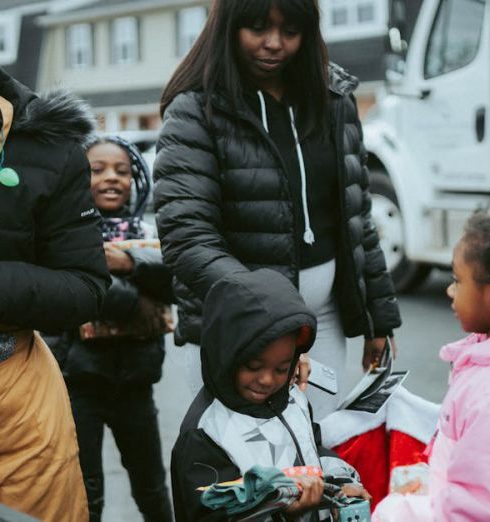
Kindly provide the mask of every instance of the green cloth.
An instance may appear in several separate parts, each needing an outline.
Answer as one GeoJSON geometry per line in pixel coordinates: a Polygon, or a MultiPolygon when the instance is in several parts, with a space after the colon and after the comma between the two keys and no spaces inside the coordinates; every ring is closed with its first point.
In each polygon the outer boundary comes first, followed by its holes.
{"type": "Polygon", "coordinates": [[[284,499],[288,500],[299,497],[299,490],[294,480],[284,475],[279,469],[272,467],[254,466],[244,474],[243,483],[235,485],[224,485],[214,484],[208,490],[204,491],[201,497],[201,503],[212,510],[225,509],[228,515],[233,515],[246,512],[258,506],[266,500],[272,500],[274,497],[277,502],[277,507],[284,506],[284,499]],[[280,498],[275,498],[278,493],[280,491],[287,492],[287,496],[279,495],[280,498]]]}

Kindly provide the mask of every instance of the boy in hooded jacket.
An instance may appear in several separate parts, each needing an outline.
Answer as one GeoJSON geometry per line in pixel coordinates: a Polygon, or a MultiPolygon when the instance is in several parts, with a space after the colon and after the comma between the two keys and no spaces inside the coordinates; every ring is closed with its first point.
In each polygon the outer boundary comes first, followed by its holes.
{"type": "Polygon", "coordinates": [[[160,323],[162,304],[171,302],[170,275],[164,266],[160,250],[150,245],[153,237],[153,227],[142,220],[150,190],[150,174],[145,161],[135,146],[116,136],[93,139],[85,146],[91,169],[91,188],[95,203],[102,216],[102,233],[107,264],[111,273],[112,283],[97,322],[82,326],[81,330],[66,332],[54,348],[68,386],[80,448],[80,460],[89,503],[90,522],[100,522],[104,503],[104,481],[102,465],[102,449],[104,424],[111,429],[130,480],[132,494],[146,522],[168,522],[172,520],[171,506],[166,486],[157,413],[153,398],[153,383],[160,381],[164,356],[164,338],[160,323]],[[121,241],[129,242],[131,248],[117,248],[121,241]]]}
{"type": "MultiPolygon", "coordinates": [[[[299,465],[321,466],[325,474],[343,478],[353,489],[352,496],[370,497],[358,482],[357,472],[346,463],[317,444],[309,406],[304,393],[291,384],[300,354],[308,351],[315,339],[316,319],[292,284],[278,272],[268,269],[261,269],[251,272],[241,272],[225,276],[212,286],[205,300],[201,358],[204,386],[191,405],[181,426],[180,434],[172,452],[172,483],[176,521],[228,520],[223,510],[211,511],[201,505],[198,487],[235,479],[257,464],[281,469],[299,465]]],[[[292,520],[304,513],[302,520],[323,520],[316,510],[323,492],[323,480],[316,477],[303,477],[300,481],[304,494],[283,514],[292,520]]]]}

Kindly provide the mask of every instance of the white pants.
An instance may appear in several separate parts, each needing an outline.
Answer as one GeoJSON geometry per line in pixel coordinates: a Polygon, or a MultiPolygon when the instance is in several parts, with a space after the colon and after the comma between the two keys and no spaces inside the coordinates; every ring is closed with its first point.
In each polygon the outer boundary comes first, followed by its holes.
{"type": "MultiPolygon", "coordinates": [[[[335,410],[344,393],[346,369],[346,340],[343,333],[335,301],[332,294],[332,290],[335,274],[335,260],[300,271],[299,290],[306,304],[316,315],[318,324],[316,340],[309,353],[310,357],[325,365],[334,369],[337,375],[338,393],[334,396],[311,386],[307,387],[307,395],[313,409],[315,421],[319,421],[328,414],[335,410]]],[[[188,384],[193,395],[196,396],[203,384],[201,372],[200,349],[198,345],[188,343],[183,346],[184,359],[188,384]]]]}
{"type": "Polygon", "coordinates": [[[300,271],[299,290],[307,306],[315,313],[317,320],[317,334],[315,342],[309,353],[309,357],[335,370],[337,378],[338,391],[337,395],[331,395],[310,385],[307,389],[307,395],[313,410],[314,420],[318,422],[327,415],[335,410],[344,394],[345,390],[346,366],[346,340],[341,325],[340,320],[332,290],[335,274],[335,259],[327,263],[300,271]]]}

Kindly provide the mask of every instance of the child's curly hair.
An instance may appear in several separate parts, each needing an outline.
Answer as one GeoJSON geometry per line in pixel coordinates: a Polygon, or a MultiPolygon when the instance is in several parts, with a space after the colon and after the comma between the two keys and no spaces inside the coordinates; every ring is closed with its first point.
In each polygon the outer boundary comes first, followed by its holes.
{"type": "Polygon", "coordinates": [[[490,284],[490,214],[483,211],[478,211],[468,219],[465,225],[463,236],[461,242],[464,247],[464,258],[466,262],[474,264],[476,269],[475,274],[475,280],[481,284],[490,284]]]}

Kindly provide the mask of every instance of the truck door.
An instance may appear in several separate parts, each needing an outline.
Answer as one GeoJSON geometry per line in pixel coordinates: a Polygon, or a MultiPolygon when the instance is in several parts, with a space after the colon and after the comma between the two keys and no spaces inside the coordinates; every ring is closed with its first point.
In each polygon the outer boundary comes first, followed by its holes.
{"type": "Polygon", "coordinates": [[[430,176],[433,189],[447,191],[490,192],[490,127],[488,122],[490,115],[490,3],[483,0],[433,0],[433,16],[418,56],[418,62],[410,81],[420,95],[419,99],[415,96],[404,104],[402,123],[405,139],[412,142],[412,150],[423,156],[419,159],[430,176]]]}

